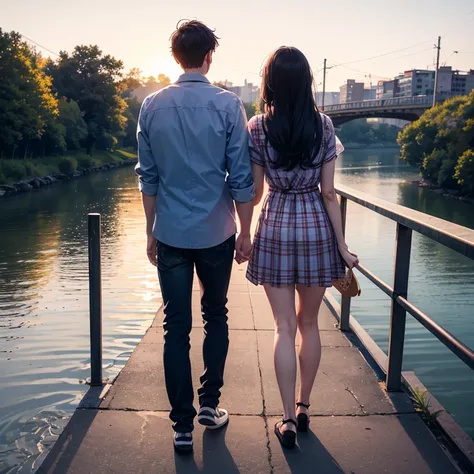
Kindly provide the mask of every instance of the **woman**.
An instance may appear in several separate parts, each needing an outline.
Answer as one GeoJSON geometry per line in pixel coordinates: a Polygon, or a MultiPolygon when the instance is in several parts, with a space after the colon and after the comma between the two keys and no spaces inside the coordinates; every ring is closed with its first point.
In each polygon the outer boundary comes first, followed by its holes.
{"type": "Polygon", "coordinates": [[[275,321],[274,364],[283,404],[284,418],[275,425],[275,434],[285,448],[295,447],[296,431],[308,431],[310,395],[321,358],[321,345],[318,326],[318,313],[326,288],[332,286],[332,281],[345,275],[345,264],[351,268],[358,263],[357,256],[350,252],[344,238],[340,211],[334,187],[336,140],[331,120],[318,112],[313,98],[311,69],[305,56],[297,48],[281,47],[268,58],[263,70],[262,91],[264,113],[251,119],[249,123],[251,161],[257,192],[255,205],[262,199],[265,177],[269,185],[269,192],[260,216],[246,277],[253,283],[263,285],[271,305],[275,321]],[[301,384],[295,405],[296,365],[295,339],[297,328],[301,336],[299,354],[301,384]],[[295,289],[299,296],[299,306],[295,309],[295,289]]]}

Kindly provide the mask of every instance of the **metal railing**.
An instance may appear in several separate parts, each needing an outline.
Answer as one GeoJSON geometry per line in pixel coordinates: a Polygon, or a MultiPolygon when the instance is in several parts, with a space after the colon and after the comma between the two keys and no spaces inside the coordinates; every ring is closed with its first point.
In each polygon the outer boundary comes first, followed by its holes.
{"type": "MultiPolygon", "coordinates": [[[[396,391],[401,389],[401,379],[406,321],[406,312],[418,321],[470,368],[474,370],[474,352],[468,347],[426,315],[407,299],[412,236],[413,230],[469,258],[474,260],[474,230],[469,229],[420,212],[373,197],[361,192],[339,185],[335,191],[340,195],[340,205],[344,232],[346,225],[347,201],[351,201],[396,222],[397,224],[394,278],[392,287],[386,283],[362,265],[356,267],[361,273],[391,298],[392,302],[390,316],[390,324],[388,358],[386,381],[387,390],[396,391]]],[[[341,300],[340,319],[340,329],[344,331],[350,331],[350,310],[351,298],[344,296],[341,300]]]]}
{"type": "Polygon", "coordinates": [[[389,108],[396,107],[411,107],[422,106],[431,107],[433,103],[433,95],[429,96],[423,96],[403,97],[384,99],[367,100],[363,101],[342,103],[343,104],[326,105],[324,108],[324,112],[332,112],[357,109],[389,108]]]}

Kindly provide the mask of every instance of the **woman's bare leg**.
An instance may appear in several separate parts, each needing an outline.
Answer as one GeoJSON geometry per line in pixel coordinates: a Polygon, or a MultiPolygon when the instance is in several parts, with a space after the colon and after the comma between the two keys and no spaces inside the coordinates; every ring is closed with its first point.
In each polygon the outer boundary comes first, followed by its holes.
{"type": "MultiPolygon", "coordinates": [[[[316,375],[319,368],[321,356],[321,343],[318,322],[318,316],[320,307],[326,288],[313,286],[308,288],[302,285],[297,285],[297,289],[299,296],[299,304],[297,314],[297,323],[301,338],[301,342],[298,353],[300,366],[300,385],[298,401],[308,405],[310,404],[310,397],[316,375]]],[[[298,414],[308,411],[303,407],[298,407],[298,414]]]]}
{"type": "MultiPolygon", "coordinates": [[[[273,287],[269,285],[264,285],[265,290],[273,312],[275,323],[274,354],[274,363],[277,380],[283,404],[284,419],[291,419],[296,420],[295,399],[296,377],[296,357],[295,342],[297,327],[295,304],[295,286],[291,285],[283,287],[273,287]]],[[[281,427],[282,432],[288,429],[295,431],[295,426],[291,424],[286,424],[281,427]]]]}

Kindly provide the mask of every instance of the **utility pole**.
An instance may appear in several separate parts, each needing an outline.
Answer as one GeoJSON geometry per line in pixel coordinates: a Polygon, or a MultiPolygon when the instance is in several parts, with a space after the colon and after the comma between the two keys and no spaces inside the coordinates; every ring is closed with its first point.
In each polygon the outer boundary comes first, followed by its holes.
{"type": "Polygon", "coordinates": [[[322,102],[322,106],[321,108],[323,112],[324,110],[325,102],[326,82],[326,78],[327,70],[328,70],[336,66],[333,66],[327,67],[327,59],[324,59],[323,76],[323,85],[322,102]]]}
{"type": "Polygon", "coordinates": [[[439,36],[438,39],[438,44],[434,46],[437,50],[437,59],[436,63],[435,80],[434,84],[433,101],[433,108],[436,104],[437,94],[438,83],[439,69],[440,54],[441,46],[441,36],[439,36]]]}
{"type": "Polygon", "coordinates": [[[323,83],[322,102],[322,111],[324,111],[325,99],[326,80],[327,63],[327,59],[325,57],[324,61],[323,74],[323,83]]]}

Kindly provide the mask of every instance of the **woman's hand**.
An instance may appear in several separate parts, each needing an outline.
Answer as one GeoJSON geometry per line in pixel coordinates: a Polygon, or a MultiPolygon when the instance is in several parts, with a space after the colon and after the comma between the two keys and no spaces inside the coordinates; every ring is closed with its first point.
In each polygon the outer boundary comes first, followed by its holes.
{"type": "Polygon", "coordinates": [[[236,250],[235,259],[238,264],[241,264],[249,260],[252,248],[251,239],[250,235],[239,234],[239,235],[236,241],[235,252],[236,250]]]}
{"type": "Polygon", "coordinates": [[[357,255],[349,250],[346,244],[344,249],[344,246],[339,246],[339,251],[346,265],[350,268],[357,267],[355,266],[359,265],[359,260],[357,255]]]}

